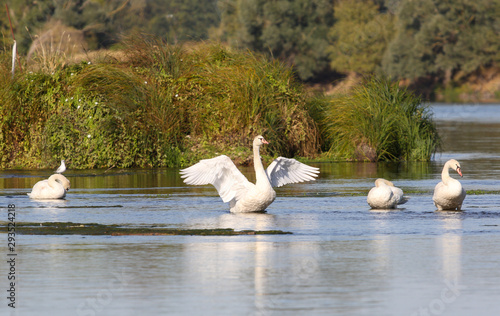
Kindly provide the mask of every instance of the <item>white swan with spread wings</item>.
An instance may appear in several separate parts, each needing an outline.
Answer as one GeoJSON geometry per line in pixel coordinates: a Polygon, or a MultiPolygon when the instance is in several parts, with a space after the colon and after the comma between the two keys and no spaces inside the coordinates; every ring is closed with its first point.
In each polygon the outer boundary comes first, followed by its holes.
{"type": "Polygon", "coordinates": [[[186,184],[195,185],[201,185],[212,184],[217,190],[220,196],[224,202],[229,202],[230,211],[234,213],[243,212],[259,212],[264,211],[274,200],[277,194],[272,187],[280,187],[287,184],[315,180],[319,172],[319,168],[311,167],[296,160],[282,157],[277,157],[268,167],[266,171],[263,166],[260,155],[260,146],[269,143],[260,135],[253,140],[254,167],[256,175],[256,183],[254,184],[248,181],[246,177],[240,172],[230,158],[224,155],[209,159],[202,160],[196,164],[180,171],[181,176],[186,184]]]}

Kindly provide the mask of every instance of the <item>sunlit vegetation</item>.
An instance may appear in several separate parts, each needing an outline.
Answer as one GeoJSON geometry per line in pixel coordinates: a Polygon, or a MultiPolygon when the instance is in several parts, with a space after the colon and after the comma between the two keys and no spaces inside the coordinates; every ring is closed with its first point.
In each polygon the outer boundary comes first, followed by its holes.
{"type": "Polygon", "coordinates": [[[440,142],[435,125],[432,120],[432,114],[420,98],[397,83],[381,77],[370,77],[348,94],[334,97],[327,108],[324,119],[327,138],[331,145],[328,155],[334,159],[364,161],[428,160],[438,147],[440,142]]]}
{"type": "Polygon", "coordinates": [[[264,149],[266,159],[280,155],[305,158],[372,161],[428,160],[439,144],[439,139],[429,111],[420,98],[388,79],[370,76],[351,93],[329,97],[309,94],[302,83],[296,80],[291,69],[283,63],[250,53],[230,49],[219,44],[170,45],[155,37],[136,35],[123,42],[121,50],[70,63],[65,58],[50,56],[43,58],[43,53],[11,78],[9,54],[2,54],[0,100],[0,133],[1,167],[44,168],[56,166],[62,158],[74,168],[172,167],[185,165],[220,154],[227,154],[239,164],[251,163],[251,138],[262,133],[271,144],[264,149]]]}
{"type": "Polygon", "coordinates": [[[41,58],[11,80],[8,54],[3,55],[0,95],[0,167],[43,168],[53,166],[64,158],[74,168],[149,167],[167,167],[183,165],[221,153],[228,153],[242,163],[246,163],[250,154],[250,141],[257,134],[264,134],[271,143],[266,150],[267,155],[305,156],[312,157],[319,153],[320,142],[316,124],[310,113],[307,95],[303,86],[294,79],[291,69],[280,62],[266,59],[248,52],[234,51],[217,44],[203,44],[193,47],[166,44],[157,38],[136,35],[123,43],[124,49],[113,56],[106,55],[68,65],[64,63],[56,67],[42,67],[43,63],[52,60],[41,58]]]}

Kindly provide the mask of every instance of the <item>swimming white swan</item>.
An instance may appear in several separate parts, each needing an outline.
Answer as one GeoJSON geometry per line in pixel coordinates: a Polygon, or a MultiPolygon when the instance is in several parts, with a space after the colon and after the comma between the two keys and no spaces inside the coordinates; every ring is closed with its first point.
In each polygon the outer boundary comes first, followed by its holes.
{"type": "Polygon", "coordinates": [[[449,169],[453,169],[462,177],[461,167],[458,161],[454,159],[451,159],[446,162],[443,168],[441,176],[442,180],[435,186],[433,198],[434,203],[438,210],[456,210],[460,211],[464,200],[466,196],[466,193],[459,181],[449,176],[449,169]]]}
{"type": "Polygon", "coordinates": [[[49,177],[48,180],[42,180],[36,183],[33,188],[31,193],[28,193],[28,196],[33,199],[63,199],[70,187],[70,182],[67,178],[60,174],[54,174],[49,177]]]}
{"type": "Polygon", "coordinates": [[[389,209],[396,208],[397,205],[406,203],[409,199],[403,195],[403,191],[399,188],[395,187],[393,183],[384,179],[380,178],[375,181],[375,187],[370,190],[367,197],[367,201],[371,208],[376,209],[389,209]]]}
{"type": "Polygon", "coordinates": [[[254,167],[256,175],[256,183],[254,184],[248,181],[244,175],[240,172],[230,158],[224,155],[209,159],[202,160],[196,164],[180,171],[181,176],[186,184],[195,185],[200,185],[211,184],[216,188],[224,203],[229,201],[230,212],[258,212],[263,211],[274,201],[276,194],[272,187],[279,187],[291,183],[295,183],[314,180],[319,173],[319,168],[312,167],[292,159],[281,157],[276,158],[265,171],[262,163],[259,151],[262,144],[269,144],[263,137],[259,135],[253,140],[254,167]]]}
{"type": "Polygon", "coordinates": [[[55,172],[58,173],[64,173],[62,172],[66,171],[65,160],[61,160],[61,164],[55,172]]]}

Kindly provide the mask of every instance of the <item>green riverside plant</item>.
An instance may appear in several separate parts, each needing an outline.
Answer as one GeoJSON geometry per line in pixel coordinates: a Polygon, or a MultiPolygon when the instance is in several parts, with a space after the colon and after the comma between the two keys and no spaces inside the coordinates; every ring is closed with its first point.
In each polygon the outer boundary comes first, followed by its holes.
{"type": "Polygon", "coordinates": [[[338,95],[332,98],[325,112],[324,123],[327,137],[331,146],[327,154],[331,158],[341,160],[366,161],[397,161],[401,160],[410,161],[429,160],[440,144],[440,140],[431,113],[420,97],[405,88],[401,87],[398,82],[391,82],[388,78],[373,76],[368,78],[361,84],[354,88],[352,92],[346,95],[338,95]]]}

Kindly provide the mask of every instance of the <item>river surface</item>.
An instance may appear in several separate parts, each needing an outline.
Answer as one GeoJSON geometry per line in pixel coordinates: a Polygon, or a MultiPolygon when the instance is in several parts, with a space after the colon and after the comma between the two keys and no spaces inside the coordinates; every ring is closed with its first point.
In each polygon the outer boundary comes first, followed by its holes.
{"type": "MultiPolygon", "coordinates": [[[[4,315],[231,315],[499,315],[500,305],[500,105],[436,105],[432,107],[443,141],[443,149],[429,162],[395,163],[314,163],[322,171],[317,181],[278,188],[276,200],[264,214],[231,214],[212,186],[195,187],[183,185],[177,169],[100,170],[69,170],[64,173],[72,183],[65,201],[31,201],[26,195],[36,182],[49,176],[52,170],[0,170],[0,221],[7,222],[7,205],[15,204],[16,222],[73,222],[185,228],[223,228],[288,231],[290,235],[224,236],[39,236],[17,235],[15,253],[15,309],[8,307],[10,259],[6,234],[0,234],[0,250],[4,259],[0,265],[0,312],[4,315]],[[456,158],[462,165],[463,176],[460,180],[468,193],[461,212],[438,212],[432,202],[433,187],[439,182],[442,166],[449,158],[456,158]],[[409,202],[395,210],[373,211],[366,204],[366,195],[377,177],[389,178],[410,197],[409,202]]],[[[249,178],[253,178],[253,170],[242,169],[249,178]]]]}

